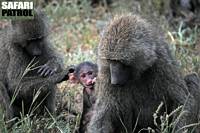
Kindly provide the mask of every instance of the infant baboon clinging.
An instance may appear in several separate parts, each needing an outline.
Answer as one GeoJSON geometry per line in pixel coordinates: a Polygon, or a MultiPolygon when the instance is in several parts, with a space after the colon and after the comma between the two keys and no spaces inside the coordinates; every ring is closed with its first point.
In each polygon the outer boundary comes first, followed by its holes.
{"type": "Polygon", "coordinates": [[[0,68],[0,99],[4,102],[1,102],[1,106],[5,111],[7,120],[16,116],[20,116],[20,112],[28,113],[32,110],[38,113],[43,112],[45,106],[50,112],[54,112],[55,106],[55,91],[56,83],[61,82],[63,78],[68,74],[63,70],[62,60],[58,57],[48,40],[48,36],[49,32],[46,18],[43,12],[37,10],[34,16],[34,19],[26,20],[13,20],[10,27],[4,31],[0,33],[0,61],[1,59],[0,68]],[[34,69],[26,73],[25,71],[28,66],[32,66],[30,64],[34,64],[34,69]],[[33,104],[33,98],[37,91],[41,93],[39,95],[33,104]],[[41,106],[37,107],[38,103],[41,106]]]}
{"type": "Polygon", "coordinates": [[[96,99],[95,94],[95,88],[94,86],[96,81],[97,73],[98,70],[97,65],[91,62],[86,61],[81,63],[76,66],[73,73],[69,73],[69,81],[71,78],[72,82],[80,83],[83,87],[83,109],[80,121],[80,125],[78,131],[77,129],[77,133],[85,133],[85,132],[93,114],[93,107],[96,99]]]}
{"type": "MultiPolygon", "coordinates": [[[[147,132],[146,128],[150,127],[156,129],[153,120],[153,115],[160,103],[162,102],[166,105],[161,110],[161,114],[165,112],[169,113],[177,108],[177,107],[186,104],[182,107],[184,112],[177,123],[174,125],[176,131],[187,124],[195,122],[198,108],[194,105],[196,104],[193,96],[189,95],[187,86],[176,65],[176,63],[171,54],[168,45],[160,35],[157,29],[143,19],[136,15],[122,15],[114,18],[105,29],[100,40],[98,48],[98,63],[97,63],[99,70],[95,88],[98,93],[93,115],[90,122],[88,130],[89,133],[118,133],[125,132],[132,133],[133,131],[137,132],[143,129],[141,132],[147,132]]],[[[178,131],[183,133],[183,130],[178,131]]]]}

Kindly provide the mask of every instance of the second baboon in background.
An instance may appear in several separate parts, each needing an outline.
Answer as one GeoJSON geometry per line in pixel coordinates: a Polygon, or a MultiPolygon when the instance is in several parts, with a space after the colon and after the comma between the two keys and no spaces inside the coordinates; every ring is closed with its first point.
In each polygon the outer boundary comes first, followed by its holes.
{"type": "Polygon", "coordinates": [[[93,114],[93,107],[95,103],[96,98],[95,95],[95,87],[94,87],[96,80],[98,70],[97,65],[91,62],[87,61],[81,63],[76,66],[74,71],[73,73],[69,73],[69,80],[71,80],[73,82],[80,83],[83,87],[83,107],[82,114],[81,116],[79,129],[76,131],[79,133],[85,133],[85,132],[93,114]]]}
{"type": "MultiPolygon", "coordinates": [[[[183,106],[182,111],[184,112],[177,123],[174,125],[175,131],[183,132],[182,127],[191,123],[197,122],[198,107],[195,105],[197,104],[193,96],[189,95],[187,86],[176,65],[176,62],[172,56],[168,45],[156,28],[155,28],[144,19],[143,20],[140,16],[128,14],[130,15],[123,15],[115,17],[105,28],[98,47],[98,70],[99,70],[95,89],[98,92],[93,115],[88,130],[89,133],[118,133],[125,132],[129,133],[136,132],[147,132],[147,128],[150,127],[156,130],[156,132],[160,132],[158,128],[154,125],[154,121],[153,114],[157,109],[161,102],[166,106],[162,106],[158,115],[163,115],[165,111],[168,114],[180,106],[183,106]]],[[[178,114],[173,114],[175,119],[178,114]]]]}

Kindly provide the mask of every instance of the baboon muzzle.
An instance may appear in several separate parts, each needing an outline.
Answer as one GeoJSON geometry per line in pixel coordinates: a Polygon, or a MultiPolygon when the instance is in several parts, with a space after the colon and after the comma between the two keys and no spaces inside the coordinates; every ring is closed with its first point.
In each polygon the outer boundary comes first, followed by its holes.
{"type": "Polygon", "coordinates": [[[130,76],[130,68],[119,62],[114,61],[114,62],[111,63],[110,66],[111,84],[114,85],[118,85],[122,86],[126,84],[130,77],[129,74],[130,76]]]}

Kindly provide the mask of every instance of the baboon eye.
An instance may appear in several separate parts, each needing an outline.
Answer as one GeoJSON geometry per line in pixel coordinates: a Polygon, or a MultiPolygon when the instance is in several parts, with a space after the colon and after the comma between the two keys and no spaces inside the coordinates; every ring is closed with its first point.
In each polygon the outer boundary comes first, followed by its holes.
{"type": "Polygon", "coordinates": [[[94,72],[90,71],[89,70],[88,75],[92,75],[93,73],[94,72]]]}
{"type": "Polygon", "coordinates": [[[42,42],[43,38],[34,38],[27,40],[28,45],[30,43],[38,42],[42,42]]]}
{"type": "Polygon", "coordinates": [[[45,37],[43,36],[38,36],[40,37],[32,38],[31,38],[26,41],[43,41],[41,40],[45,37]]]}
{"type": "Polygon", "coordinates": [[[83,78],[87,75],[84,74],[81,74],[80,77],[83,78]]]}

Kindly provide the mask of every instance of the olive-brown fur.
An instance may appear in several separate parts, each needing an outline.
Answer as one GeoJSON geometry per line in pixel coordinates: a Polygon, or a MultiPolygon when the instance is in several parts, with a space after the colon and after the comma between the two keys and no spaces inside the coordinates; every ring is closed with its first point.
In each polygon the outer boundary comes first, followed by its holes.
{"type": "Polygon", "coordinates": [[[97,64],[99,69],[96,86],[97,96],[96,105],[95,103],[94,112],[88,130],[89,133],[116,133],[125,132],[132,133],[133,131],[137,132],[144,128],[151,127],[155,129],[155,126],[153,120],[153,115],[160,103],[163,102],[166,108],[162,108],[161,113],[165,112],[169,113],[178,107],[185,104],[183,108],[184,113],[176,125],[175,129],[177,130],[190,123],[196,122],[197,109],[194,97],[189,94],[187,86],[177,66],[177,64],[171,53],[168,45],[156,27],[155,28],[144,19],[139,16],[130,14],[126,15],[117,16],[106,26],[101,38],[98,48],[98,60],[97,64]],[[122,64],[130,69],[130,77],[123,86],[115,85],[111,84],[112,80],[111,69],[110,69],[112,62],[122,64]],[[135,124],[136,126],[134,131],[135,124]]]}
{"type": "Polygon", "coordinates": [[[16,117],[20,117],[20,112],[24,112],[25,114],[30,113],[31,108],[36,107],[39,103],[40,105],[34,112],[40,113],[44,111],[46,107],[49,111],[53,113],[55,108],[55,97],[56,83],[60,82],[64,78],[67,73],[63,72],[63,68],[62,59],[57,55],[48,38],[49,33],[46,16],[42,11],[36,10],[36,15],[35,13],[34,19],[28,20],[13,20],[9,28],[5,29],[0,34],[0,90],[0,94],[1,106],[5,112],[6,120],[16,117]],[[28,42],[34,42],[35,44],[31,46],[42,45],[35,51],[28,47],[28,42]],[[41,76],[38,70],[42,65],[46,66],[40,70],[48,70],[48,72],[43,71],[43,75],[50,74],[50,72],[54,73],[53,75],[41,76]],[[40,93],[35,102],[33,104],[33,98],[37,91],[40,93]],[[26,71],[29,65],[29,67],[34,64],[32,70],[26,71]],[[38,54],[36,56],[29,54],[34,52],[38,54]],[[15,100],[11,104],[11,99],[15,100]],[[41,52],[36,52],[39,50],[41,52]]]}

